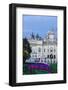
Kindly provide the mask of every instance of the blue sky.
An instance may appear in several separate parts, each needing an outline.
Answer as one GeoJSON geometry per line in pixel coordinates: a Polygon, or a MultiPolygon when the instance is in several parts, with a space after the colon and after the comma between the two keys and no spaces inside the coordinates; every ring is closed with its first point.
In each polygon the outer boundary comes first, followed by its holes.
{"type": "Polygon", "coordinates": [[[23,26],[24,30],[23,33],[24,31],[24,37],[29,37],[32,32],[36,35],[37,33],[42,37],[44,38],[46,35],[48,31],[55,31],[53,32],[57,33],[57,16],[35,16],[29,15],[25,15],[23,16],[24,28],[23,26]]]}

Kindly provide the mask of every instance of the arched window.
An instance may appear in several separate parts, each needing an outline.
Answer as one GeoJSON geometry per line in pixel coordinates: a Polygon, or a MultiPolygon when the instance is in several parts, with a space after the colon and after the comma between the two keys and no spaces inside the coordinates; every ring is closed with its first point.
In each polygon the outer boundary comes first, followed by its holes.
{"type": "Polygon", "coordinates": [[[51,53],[50,58],[51,59],[53,59],[53,55],[51,53]]]}
{"type": "Polygon", "coordinates": [[[51,46],[50,51],[51,52],[53,52],[53,48],[51,46]]]}

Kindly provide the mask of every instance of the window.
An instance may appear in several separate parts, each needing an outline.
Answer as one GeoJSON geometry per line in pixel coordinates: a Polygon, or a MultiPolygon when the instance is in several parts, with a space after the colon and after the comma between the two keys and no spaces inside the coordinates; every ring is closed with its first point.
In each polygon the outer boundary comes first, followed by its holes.
{"type": "Polygon", "coordinates": [[[53,50],[50,50],[51,53],[53,50]]]}
{"type": "Polygon", "coordinates": [[[50,58],[51,59],[53,59],[53,55],[51,53],[50,58]]]}
{"type": "Polygon", "coordinates": [[[34,55],[31,56],[34,58],[34,55]]]}
{"type": "Polygon", "coordinates": [[[51,46],[50,51],[51,52],[53,52],[53,48],[51,46]]]}
{"type": "Polygon", "coordinates": [[[37,55],[34,56],[37,57],[37,55]]]}
{"type": "Polygon", "coordinates": [[[54,60],[56,58],[55,54],[54,56],[54,60]]]}
{"type": "Polygon", "coordinates": [[[38,51],[41,52],[41,48],[39,48],[38,51]]]}
{"type": "Polygon", "coordinates": [[[49,55],[47,55],[47,58],[49,58],[49,55]]]}
{"type": "Polygon", "coordinates": [[[48,62],[49,64],[49,59],[48,62]]]}
{"type": "Polygon", "coordinates": [[[45,53],[45,48],[44,51],[45,53]]]}
{"type": "Polygon", "coordinates": [[[44,61],[46,64],[46,57],[44,61]]]}
{"type": "Polygon", "coordinates": [[[54,53],[56,51],[54,48],[54,53]]]}
{"type": "Polygon", "coordinates": [[[54,62],[55,64],[55,59],[54,62]]]}
{"type": "Polygon", "coordinates": [[[34,54],[34,55],[31,56],[34,58],[36,58],[38,56],[34,54]]]}
{"type": "Polygon", "coordinates": [[[48,51],[49,53],[49,48],[48,51]]]}

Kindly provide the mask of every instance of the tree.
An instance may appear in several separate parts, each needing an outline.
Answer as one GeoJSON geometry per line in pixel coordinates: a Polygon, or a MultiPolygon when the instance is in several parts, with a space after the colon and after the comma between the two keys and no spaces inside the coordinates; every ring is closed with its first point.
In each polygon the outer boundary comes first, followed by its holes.
{"type": "Polygon", "coordinates": [[[32,51],[29,43],[27,39],[25,37],[23,40],[23,63],[25,63],[26,59],[29,59],[30,58],[30,54],[32,51]]]}

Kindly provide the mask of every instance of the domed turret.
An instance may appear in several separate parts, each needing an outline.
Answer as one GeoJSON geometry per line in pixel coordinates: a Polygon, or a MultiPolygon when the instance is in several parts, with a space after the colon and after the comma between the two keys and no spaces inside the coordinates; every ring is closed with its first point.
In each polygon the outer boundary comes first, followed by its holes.
{"type": "Polygon", "coordinates": [[[49,40],[54,40],[55,38],[55,33],[51,31],[49,31],[47,37],[49,40]]]}

